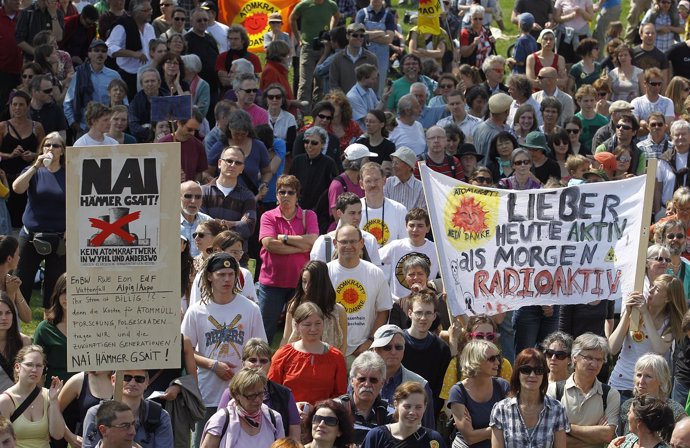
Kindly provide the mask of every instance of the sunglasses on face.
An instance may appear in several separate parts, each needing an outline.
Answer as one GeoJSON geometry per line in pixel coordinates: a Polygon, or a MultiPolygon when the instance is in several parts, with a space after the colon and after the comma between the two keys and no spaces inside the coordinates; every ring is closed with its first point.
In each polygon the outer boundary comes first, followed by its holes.
{"type": "Polygon", "coordinates": [[[597,92],[598,96],[603,98],[604,97],[609,94],[607,93],[609,92],[597,92]]]}
{"type": "Polygon", "coordinates": [[[678,233],[674,234],[672,233],[670,233],[666,235],[667,239],[673,240],[674,239],[682,239],[686,238],[686,235],[682,233],[678,233]]]}
{"type": "Polygon", "coordinates": [[[452,84],[441,84],[440,87],[446,89],[450,89],[456,87],[452,84]]]}
{"type": "Polygon", "coordinates": [[[278,193],[281,196],[293,196],[297,193],[293,190],[279,190],[278,193]]]}
{"type": "Polygon", "coordinates": [[[312,424],[314,425],[318,425],[323,422],[326,426],[329,426],[334,427],[338,425],[339,421],[337,417],[327,416],[323,416],[316,414],[313,417],[312,424]]]}
{"type": "Polygon", "coordinates": [[[656,87],[660,87],[662,84],[662,82],[648,82],[649,85],[656,87]]]}
{"type": "Polygon", "coordinates": [[[137,375],[135,376],[126,374],[123,376],[123,380],[126,384],[132,381],[132,379],[134,379],[136,383],[142,384],[146,381],[146,377],[142,375],[137,375]]]}
{"type": "Polygon", "coordinates": [[[193,199],[199,200],[202,199],[202,195],[200,194],[183,194],[183,198],[188,200],[193,199]]]}
{"type": "Polygon", "coordinates": [[[631,161],[631,157],[629,156],[622,156],[617,160],[624,163],[626,163],[631,161]]]}
{"type": "Polygon", "coordinates": [[[261,358],[251,357],[244,360],[246,361],[253,364],[259,364],[263,365],[268,364],[270,360],[267,358],[261,358]]]}
{"type": "Polygon", "coordinates": [[[192,235],[194,239],[199,238],[204,238],[206,235],[206,233],[202,232],[193,232],[192,235]]]}
{"type": "Polygon", "coordinates": [[[488,333],[480,332],[471,332],[469,336],[473,339],[485,340],[490,341],[494,341],[498,335],[494,332],[486,332],[488,333]]]}
{"type": "Polygon", "coordinates": [[[364,34],[362,33],[354,33],[350,34],[351,37],[356,38],[363,38],[364,36],[364,34]]]}
{"type": "Polygon", "coordinates": [[[317,145],[321,144],[321,141],[315,140],[305,140],[304,143],[306,145],[317,145]]]}
{"type": "Polygon", "coordinates": [[[647,259],[649,260],[656,261],[660,263],[667,263],[665,264],[671,263],[671,259],[666,257],[658,256],[654,257],[651,257],[647,259]]]}
{"type": "Polygon", "coordinates": [[[317,114],[317,117],[323,120],[329,121],[332,120],[333,117],[329,115],[319,114],[321,113],[317,114]]]}
{"type": "Polygon", "coordinates": [[[664,125],[664,123],[656,122],[652,123],[649,123],[649,126],[652,128],[662,128],[664,125]]]}
{"type": "Polygon", "coordinates": [[[616,129],[620,129],[628,131],[628,130],[632,130],[633,128],[632,126],[624,124],[617,124],[616,127],[616,129]]]}
{"type": "Polygon", "coordinates": [[[478,176],[474,178],[474,181],[479,183],[483,183],[487,184],[492,183],[492,178],[485,177],[481,176],[478,176]]]}
{"type": "Polygon", "coordinates": [[[396,351],[403,351],[405,347],[404,344],[399,344],[394,345],[388,345],[381,347],[382,350],[388,352],[392,351],[392,350],[394,347],[396,351]]]}
{"type": "Polygon", "coordinates": [[[41,91],[46,94],[51,94],[53,93],[53,89],[52,87],[48,89],[42,89],[41,91]]]}
{"type": "Polygon", "coordinates": [[[184,17],[174,17],[173,21],[186,21],[186,18],[184,17]]]}
{"type": "Polygon", "coordinates": [[[544,353],[547,359],[549,359],[555,356],[557,360],[564,360],[570,355],[567,352],[558,350],[552,350],[548,349],[544,351],[544,353]]]}
{"type": "Polygon", "coordinates": [[[52,149],[58,148],[62,148],[62,146],[61,144],[51,143],[45,143],[43,146],[43,148],[54,148],[52,149]]]}
{"type": "Polygon", "coordinates": [[[528,376],[532,374],[533,373],[538,376],[546,374],[545,373],[545,369],[541,367],[534,367],[527,365],[523,365],[518,368],[519,373],[528,376]]]}
{"type": "Polygon", "coordinates": [[[223,162],[229,165],[233,166],[240,166],[244,165],[244,161],[242,161],[234,159],[228,158],[224,158],[226,159],[221,159],[223,162]]]}
{"type": "Polygon", "coordinates": [[[566,132],[569,134],[578,134],[580,131],[580,129],[566,129],[566,132]]]}
{"type": "Polygon", "coordinates": [[[517,160],[513,162],[513,165],[518,166],[526,166],[530,164],[531,162],[528,160],[517,160]]]}
{"type": "Polygon", "coordinates": [[[251,88],[247,89],[238,89],[246,93],[257,93],[259,89],[257,88],[251,88]]]}
{"type": "Polygon", "coordinates": [[[278,100],[282,99],[282,94],[278,94],[272,95],[268,94],[266,95],[267,99],[272,100],[278,100]]]}
{"type": "Polygon", "coordinates": [[[487,357],[486,360],[487,361],[491,363],[498,362],[502,361],[501,360],[501,356],[499,355],[492,355],[494,356],[487,357]]]}

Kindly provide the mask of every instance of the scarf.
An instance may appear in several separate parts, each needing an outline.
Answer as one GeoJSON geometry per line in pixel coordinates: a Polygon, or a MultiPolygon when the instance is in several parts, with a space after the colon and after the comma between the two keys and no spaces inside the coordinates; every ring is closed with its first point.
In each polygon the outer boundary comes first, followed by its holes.
{"type": "Polygon", "coordinates": [[[256,413],[250,414],[242,407],[238,401],[236,401],[236,407],[238,415],[248,423],[251,427],[259,429],[260,428],[263,416],[262,417],[261,407],[256,413]]]}

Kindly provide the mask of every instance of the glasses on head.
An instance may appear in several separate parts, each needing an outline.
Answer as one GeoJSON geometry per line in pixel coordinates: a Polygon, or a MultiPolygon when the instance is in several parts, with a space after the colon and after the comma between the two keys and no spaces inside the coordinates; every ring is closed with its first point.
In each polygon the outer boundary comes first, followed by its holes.
{"type": "Polygon", "coordinates": [[[378,384],[380,380],[379,378],[375,377],[367,377],[361,376],[363,377],[356,377],[356,381],[361,384],[362,383],[368,382],[373,385],[378,384]]]}
{"type": "Polygon", "coordinates": [[[547,349],[544,353],[547,359],[549,359],[555,356],[557,360],[565,360],[569,355],[570,354],[564,351],[547,349]]]}
{"type": "Polygon", "coordinates": [[[403,351],[405,347],[404,344],[391,344],[381,347],[382,350],[388,352],[393,350],[391,349],[395,348],[396,351],[403,351]]]}
{"type": "Polygon", "coordinates": [[[252,394],[241,394],[244,398],[250,401],[253,401],[260,397],[262,400],[265,394],[263,391],[252,394]]]}
{"type": "Polygon", "coordinates": [[[264,365],[269,363],[270,361],[270,359],[266,358],[262,358],[250,357],[245,360],[246,361],[253,364],[259,364],[264,365]]]}
{"type": "Polygon", "coordinates": [[[491,363],[497,362],[501,362],[501,356],[499,355],[492,355],[494,356],[487,357],[486,360],[487,361],[491,363]]]}
{"type": "Polygon", "coordinates": [[[123,376],[123,380],[126,384],[127,383],[131,382],[133,379],[136,383],[143,384],[146,380],[146,376],[142,375],[132,375],[126,374],[123,376]]]}
{"type": "Polygon", "coordinates": [[[279,190],[277,193],[281,196],[294,196],[296,193],[296,191],[292,190],[279,190]]]}
{"type": "Polygon", "coordinates": [[[338,425],[339,421],[337,417],[329,416],[323,416],[316,414],[314,414],[312,422],[313,425],[318,425],[323,422],[326,426],[329,426],[334,427],[338,425]]]}
{"type": "Polygon", "coordinates": [[[106,425],[107,427],[112,428],[123,429],[128,430],[133,427],[136,428],[136,421],[131,421],[133,422],[126,422],[114,425],[106,425]]]}
{"type": "Polygon", "coordinates": [[[27,362],[24,362],[20,364],[29,371],[34,370],[44,370],[46,366],[43,364],[39,364],[27,362]]]}
{"type": "Polygon", "coordinates": [[[576,129],[569,128],[571,129],[566,128],[566,132],[569,134],[577,134],[580,132],[580,128],[576,129]]]}
{"type": "Polygon", "coordinates": [[[485,340],[489,341],[493,341],[497,338],[497,334],[494,332],[471,332],[469,334],[472,339],[485,340]]]}
{"type": "Polygon", "coordinates": [[[671,240],[676,239],[682,239],[686,238],[686,235],[682,233],[678,233],[674,234],[672,233],[670,233],[666,235],[666,238],[671,240]]]}
{"type": "Polygon", "coordinates": [[[618,161],[625,163],[630,162],[632,160],[630,156],[626,155],[625,155],[618,158],[618,161]]]}
{"type": "Polygon", "coordinates": [[[325,115],[320,113],[316,115],[318,116],[317,117],[323,120],[331,121],[333,117],[329,115],[325,115]]]}
{"type": "Polygon", "coordinates": [[[633,128],[632,126],[625,124],[617,124],[616,127],[616,129],[620,129],[628,131],[628,130],[632,130],[633,128]]]}
{"type": "Polygon", "coordinates": [[[202,195],[200,194],[193,194],[185,193],[187,194],[183,194],[183,198],[189,200],[194,199],[198,200],[202,199],[202,195]]]}
{"type": "Polygon", "coordinates": [[[194,239],[199,238],[204,238],[206,235],[206,233],[202,232],[195,232],[191,234],[194,239]]]}
{"type": "Polygon", "coordinates": [[[649,126],[652,128],[662,128],[664,125],[664,123],[658,122],[652,122],[654,123],[649,123],[649,126]]]}
{"type": "Polygon", "coordinates": [[[531,164],[532,163],[528,160],[517,160],[513,162],[513,165],[518,166],[526,166],[531,164]]]}
{"type": "Polygon", "coordinates": [[[52,88],[42,89],[41,91],[46,94],[52,94],[53,92],[53,88],[51,87],[52,88]]]}
{"type": "Polygon", "coordinates": [[[282,94],[274,94],[276,95],[267,94],[266,97],[267,99],[272,100],[279,100],[283,98],[282,94]]]}
{"type": "Polygon", "coordinates": [[[546,374],[545,373],[545,369],[541,367],[535,367],[527,365],[523,365],[518,368],[519,373],[528,376],[532,374],[533,373],[538,376],[546,374]]]}
{"type": "Polygon", "coordinates": [[[246,93],[257,93],[259,89],[257,88],[250,88],[246,89],[238,89],[246,93]]]}
{"type": "Polygon", "coordinates": [[[648,260],[655,261],[661,263],[667,263],[665,264],[671,263],[671,259],[666,257],[658,256],[654,257],[649,257],[648,260]]]}
{"type": "Polygon", "coordinates": [[[228,165],[235,166],[240,166],[244,165],[244,161],[239,160],[235,159],[227,158],[221,159],[221,160],[228,165]]]}
{"type": "Polygon", "coordinates": [[[412,313],[415,317],[419,319],[424,318],[431,318],[431,317],[436,315],[436,312],[432,311],[413,311],[412,313]]]}
{"type": "Polygon", "coordinates": [[[54,149],[56,148],[60,148],[64,147],[60,144],[56,143],[45,143],[42,147],[47,149],[50,148],[54,149]]]}
{"type": "Polygon", "coordinates": [[[313,146],[321,144],[322,142],[318,140],[304,140],[304,144],[307,145],[311,145],[313,146]]]}
{"type": "Polygon", "coordinates": [[[649,85],[656,87],[660,87],[662,84],[663,83],[659,81],[657,82],[648,82],[649,85]]]}

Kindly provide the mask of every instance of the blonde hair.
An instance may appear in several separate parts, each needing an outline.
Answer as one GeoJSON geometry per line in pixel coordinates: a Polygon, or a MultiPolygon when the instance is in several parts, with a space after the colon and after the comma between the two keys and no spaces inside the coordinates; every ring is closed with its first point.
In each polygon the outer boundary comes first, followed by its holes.
{"type": "Polygon", "coordinates": [[[683,337],[682,326],[683,317],[688,310],[686,299],[682,282],[676,277],[666,274],[662,274],[654,280],[654,285],[659,284],[664,287],[667,295],[667,302],[665,310],[668,314],[669,324],[665,332],[669,330],[672,335],[674,340],[678,341],[683,337]]]}
{"type": "Polygon", "coordinates": [[[461,362],[462,372],[466,374],[469,377],[475,377],[481,368],[481,363],[487,360],[487,352],[492,349],[498,353],[500,352],[496,345],[485,340],[471,340],[464,348],[461,355],[461,362]]]}

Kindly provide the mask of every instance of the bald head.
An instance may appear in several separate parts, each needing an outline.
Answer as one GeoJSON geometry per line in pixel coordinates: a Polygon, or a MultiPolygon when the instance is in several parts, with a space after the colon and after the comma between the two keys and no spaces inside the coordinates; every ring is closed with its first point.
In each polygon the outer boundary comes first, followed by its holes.
{"type": "Polygon", "coordinates": [[[201,204],[202,192],[200,185],[194,181],[188,181],[181,183],[181,203],[182,213],[188,217],[194,217],[199,212],[199,208],[201,204]]]}
{"type": "Polygon", "coordinates": [[[674,448],[690,448],[690,417],[686,416],[677,422],[674,428],[670,441],[671,446],[674,448]]]}
{"type": "Polygon", "coordinates": [[[556,69],[552,67],[544,67],[539,71],[538,76],[543,90],[544,90],[548,93],[553,93],[557,85],[557,78],[558,74],[556,69]]]}

